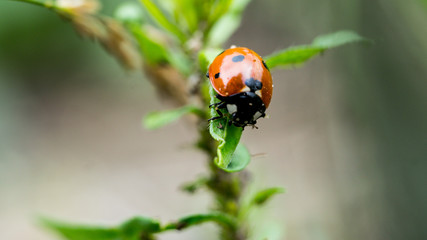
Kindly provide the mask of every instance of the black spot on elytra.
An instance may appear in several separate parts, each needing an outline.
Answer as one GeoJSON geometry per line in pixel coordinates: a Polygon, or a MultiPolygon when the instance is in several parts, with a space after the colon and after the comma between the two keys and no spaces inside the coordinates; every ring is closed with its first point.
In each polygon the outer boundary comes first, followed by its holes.
{"type": "Polygon", "coordinates": [[[213,76],[216,78],[214,79],[219,78],[220,74],[221,73],[217,73],[213,76]]]}
{"type": "Polygon", "coordinates": [[[234,56],[232,59],[233,62],[239,62],[243,61],[244,57],[245,59],[244,55],[236,55],[238,56],[234,56]]]}
{"type": "Polygon", "coordinates": [[[251,78],[245,81],[246,86],[248,86],[249,87],[251,92],[256,92],[257,90],[261,90],[262,86],[262,82],[259,81],[253,78],[251,78]]]}
{"type": "Polygon", "coordinates": [[[262,61],[262,63],[267,70],[270,71],[270,70],[264,61],[262,61]]]}

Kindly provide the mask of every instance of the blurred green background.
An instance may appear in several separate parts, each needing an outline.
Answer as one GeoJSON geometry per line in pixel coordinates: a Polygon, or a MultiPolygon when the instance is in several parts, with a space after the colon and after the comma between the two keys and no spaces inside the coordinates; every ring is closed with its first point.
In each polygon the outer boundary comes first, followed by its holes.
{"type": "MultiPolygon", "coordinates": [[[[269,1],[253,0],[244,15],[242,26],[227,43],[249,47],[264,55],[291,45],[309,43],[315,36],[343,29],[353,30],[375,41],[371,46],[352,45],[329,51],[299,69],[274,71],[275,91],[269,113],[270,119],[260,121],[259,130],[246,130],[243,137],[252,154],[267,153],[261,157],[255,157],[250,166],[257,186],[285,185],[288,193],[273,200],[258,227],[263,232],[274,226],[284,234],[281,239],[316,240],[333,239],[427,239],[427,2],[420,0],[273,0],[269,1]]],[[[204,156],[189,147],[198,134],[183,121],[154,132],[142,129],[140,122],[143,115],[150,111],[169,108],[140,72],[127,72],[99,46],[88,40],[82,40],[67,22],[45,9],[21,3],[0,0],[0,239],[56,239],[37,225],[36,216],[45,215],[77,222],[114,224],[134,215],[146,215],[167,221],[182,215],[204,211],[209,204],[206,194],[189,196],[179,192],[178,185],[204,172],[204,156]]],[[[214,239],[214,228],[209,226],[183,232],[163,234],[160,239],[214,239]]],[[[109,15],[121,1],[104,1],[103,11],[109,15]]]]}

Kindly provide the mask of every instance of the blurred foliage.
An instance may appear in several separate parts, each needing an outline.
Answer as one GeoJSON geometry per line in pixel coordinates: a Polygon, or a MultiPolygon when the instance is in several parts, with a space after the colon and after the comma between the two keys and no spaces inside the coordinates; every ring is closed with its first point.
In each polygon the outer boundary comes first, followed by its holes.
{"type": "Polygon", "coordinates": [[[197,107],[192,105],[188,105],[183,107],[175,109],[169,111],[157,112],[153,112],[146,115],[144,119],[143,124],[145,128],[153,130],[164,126],[178,119],[184,115],[187,114],[191,113],[198,114],[203,116],[203,111],[197,107]]]}
{"type": "Polygon", "coordinates": [[[165,230],[174,229],[180,230],[196,225],[202,224],[208,222],[215,222],[227,228],[236,229],[238,228],[236,219],[233,218],[233,217],[223,213],[211,213],[209,214],[198,214],[184,217],[180,219],[176,222],[167,224],[164,228],[165,230]]]}
{"type": "Polygon", "coordinates": [[[60,222],[46,219],[42,220],[43,225],[57,232],[66,239],[73,240],[147,240],[152,239],[151,235],[161,231],[161,228],[159,223],[148,218],[142,217],[135,217],[116,227],[101,227],[65,224],[60,222]]]}
{"type": "Polygon", "coordinates": [[[314,39],[311,45],[295,46],[279,51],[268,56],[264,58],[267,64],[270,68],[274,68],[278,66],[286,67],[293,66],[297,64],[301,64],[307,61],[311,58],[329,49],[341,46],[347,44],[357,42],[370,42],[368,40],[351,31],[341,31],[335,33],[319,36],[314,39]]]}
{"type": "Polygon", "coordinates": [[[285,192],[284,188],[279,187],[275,187],[273,188],[269,188],[258,192],[253,198],[251,203],[257,205],[262,205],[267,201],[273,196],[277,194],[283,193],[285,192]]]}

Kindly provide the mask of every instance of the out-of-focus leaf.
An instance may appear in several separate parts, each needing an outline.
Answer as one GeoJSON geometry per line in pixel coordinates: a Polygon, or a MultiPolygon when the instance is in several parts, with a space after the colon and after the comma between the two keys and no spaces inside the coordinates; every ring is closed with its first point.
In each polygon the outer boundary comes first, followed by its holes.
{"type": "Polygon", "coordinates": [[[182,218],[175,222],[166,225],[164,229],[167,230],[175,229],[180,230],[196,225],[202,224],[208,222],[214,222],[226,227],[233,228],[231,229],[236,228],[237,222],[236,224],[236,219],[231,216],[227,215],[223,213],[211,213],[207,214],[199,214],[187,216],[182,218]]]}
{"type": "Polygon", "coordinates": [[[69,240],[119,240],[121,235],[120,229],[116,228],[111,228],[88,226],[84,226],[70,225],[50,220],[43,219],[43,224],[50,229],[56,232],[66,239],[69,240]]]}
{"type": "Polygon", "coordinates": [[[160,224],[156,221],[148,218],[142,217],[135,217],[125,222],[118,227],[99,227],[91,226],[75,225],[67,224],[51,220],[42,219],[42,224],[51,229],[59,234],[68,240],[140,240],[142,236],[148,236],[161,231],[160,224]]]}
{"type": "Polygon", "coordinates": [[[278,66],[286,67],[287,66],[301,64],[305,62],[314,56],[320,53],[325,50],[323,48],[308,46],[310,45],[304,45],[300,46],[290,47],[288,48],[268,56],[263,58],[270,69],[272,69],[278,66]]]}
{"type": "Polygon", "coordinates": [[[277,194],[284,193],[285,191],[285,189],[281,187],[274,187],[266,189],[265,189],[258,192],[253,198],[251,202],[252,204],[257,205],[262,205],[273,196],[277,194]]]}
{"type": "MultiPolygon", "coordinates": [[[[192,0],[194,3],[194,10],[196,11],[199,24],[200,23],[207,23],[214,8],[214,4],[219,0],[192,0]]],[[[230,0],[231,3],[234,0],[230,0]]]]}
{"type": "Polygon", "coordinates": [[[141,54],[146,62],[150,65],[159,65],[167,63],[171,65],[177,69],[183,74],[187,76],[189,75],[191,70],[191,66],[190,61],[187,56],[177,49],[169,48],[166,46],[166,43],[162,43],[162,41],[157,41],[148,34],[150,29],[148,26],[142,27],[139,24],[130,23],[126,24],[126,25],[133,35],[137,41],[139,45],[141,54]]]}
{"type": "Polygon", "coordinates": [[[127,221],[121,225],[120,229],[123,240],[140,240],[141,236],[145,235],[147,236],[161,231],[161,229],[160,225],[157,221],[144,217],[136,217],[127,221]]]}
{"type": "Polygon", "coordinates": [[[208,46],[216,47],[220,47],[224,43],[225,43],[240,25],[242,14],[244,10],[247,5],[251,0],[234,0],[229,8],[228,7],[229,11],[216,21],[212,26],[213,27],[208,27],[205,40],[208,46]]]}
{"type": "Polygon", "coordinates": [[[222,52],[224,50],[217,48],[212,48],[208,49],[205,49],[199,52],[199,57],[198,55],[199,63],[199,67],[202,72],[205,73],[208,71],[208,68],[210,64],[218,54],[222,52]]]}
{"type": "Polygon", "coordinates": [[[169,56],[165,46],[149,37],[143,30],[139,24],[129,24],[128,27],[137,41],[139,45],[141,54],[146,62],[150,64],[169,63],[169,56]]]}
{"type": "MultiPolygon", "coordinates": [[[[233,125],[229,125],[226,117],[214,120],[211,120],[209,128],[211,136],[216,140],[219,141],[217,152],[217,157],[215,160],[216,165],[222,169],[227,170],[227,168],[233,159],[233,155],[236,149],[241,137],[243,129],[241,127],[237,127],[233,125]]],[[[211,104],[218,102],[215,91],[211,86],[210,88],[211,104]]],[[[211,117],[215,117],[218,116],[214,108],[211,108],[211,117]]]]}
{"type": "Polygon", "coordinates": [[[238,16],[231,14],[227,14],[219,20],[217,22],[212,28],[208,35],[209,37],[207,41],[207,45],[209,46],[213,46],[218,47],[225,43],[227,41],[240,25],[240,16],[238,16]]]}
{"type": "Polygon", "coordinates": [[[340,31],[335,33],[324,35],[319,36],[314,39],[311,45],[305,45],[290,47],[272,54],[264,58],[265,62],[269,67],[271,69],[279,66],[286,67],[293,65],[301,64],[307,61],[313,57],[326,50],[344,45],[346,44],[358,42],[369,42],[369,40],[351,31],[340,31]]]}
{"type": "Polygon", "coordinates": [[[249,163],[250,162],[251,156],[248,150],[244,145],[240,144],[239,143],[233,154],[230,162],[224,170],[228,172],[235,172],[243,170],[249,163]]]}
{"type": "Polygon", "coordinates": [[[170,63],[176,68],[183,74],[186,76],[188,76],[191,74],[192,68],[191,69],[192,64],[190,58],[189,60],[188,56],[178,49],[169,49],[168,54],[169,52],[168,58],[170,63]]]}
{"type": "Polygon", "coordinates": [[[199,19],[198,18],[197,9],[198,5],[197,7],[195,0],[175,0],[175,12],[174,14],[177,21],[181,23],[184,22],[186,27],[189,31],[190,33],[194,33],[198,28],[199,19]]]}
{"type": "Polygon", "coordinates": [[[176,0],[154,0],[155,3],[158,4],[160,9],[165,11],[167,14],[172,15],[173,15],[176,7],[176,0]]]}
{"type": "Polygon", "coordinates": [[[143,12],[141,8],[140,4],[139,4],[135,2],[124,2],[119,5],[114,14],[114,17],[120,21],[124,23],[141,24],[145,21],[144,17],[143,12]]]}
{"type": "Polygon", "coordinates": [[[159,112],[154,112],[150,113],[144,118],[143,123],[144,127],[151,130],[160,128],[175,121],[184,115],[190,113],[199,114],[203,115],[203,112],[197,107],[192,105],[188,105],[183,107],[171,110],[159,112]]]}
{"type": "Polygon", "coordinates": [[[230,7],[233,2],[233,0],[217,0],[211,8],[212,9],[208,19],[208,25],[212,25],[225,14],[229,12],[230,7]]]}
{"type": "Polygon", "coordinates": [[[43,0],[13,0],[11,1],[24,2],[32,4],[41,6],[50,8],[54,8],[55,6],[52,2],[43,0]]]}
{"type": "Polygon", "coordinates": [[[189,182],[185,184],[181,187],[182,190],[187,192],[190,193],[194,193],[199,189],[206,185],[207,181],[208,183],[208,178],[204,177],[202,177],[195,180],[196,181],[189,182]]]}
{"type": "Polygon", "coordinates": [[[157,23],[165,29],[173,34],[183,43],[186,39],[186,35],[173,23],[168,19],[156,5],[150,0],[140,0],[143,5],[146,9],[147,11],[157,23]]]}
{"type": "Polygon", "coordinates": [[[357,42],[369,42],[371,41],[365,38],[352,31],[344,30],[333,33],[319,36],[314,39],[311,45],[315,47],[317,47],[327,49],[337,47],[346,44],[357,42]]]}

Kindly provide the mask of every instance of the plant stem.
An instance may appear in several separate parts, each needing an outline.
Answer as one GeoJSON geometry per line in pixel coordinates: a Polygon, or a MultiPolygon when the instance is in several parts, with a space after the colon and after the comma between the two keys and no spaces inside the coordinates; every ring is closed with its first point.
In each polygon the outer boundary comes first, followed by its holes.
{"type": "Polygon", "coordinates": [[[214,204],[213,208],[218,211],[238,219],[238,226],[233,229],[219,225],[221,228],[221,240],[246,240],[248,235],[248,230],[246,227],[246,223],[238,216],[241,216],[241,196],[243,191],[244,191],[247,180],[247,172],[243,171],[238,173],[229,173],[224,171],[216,166],[214,160],[216,156],[217,142],[210,136],[206,122],[206,118],[200,118],[200,130],[200,138],[198,146],[208,155],[208,163],[207,165],[210,172],[210,175],[207,182],[207,186],[214,198],[214,204]]]}
{"type": "MultiPolygon", "coordinates": [[[[241,173],[228,173],[222,170],[217,167],[212,159],[211,159],[209,163],[211,174],[210,182],[208,182],[209,188],[214,195],[216,202],[215,208],[219,211],[235,217],[237,220],[241,211],[241,194],[243,190],[245,181],[241,173]]],[[[247,235],[243,222],[238,222],[238,225],[236,229],[222,229],[222,236],[223,240],[242,240],[246,239],[247,235]]]]}

